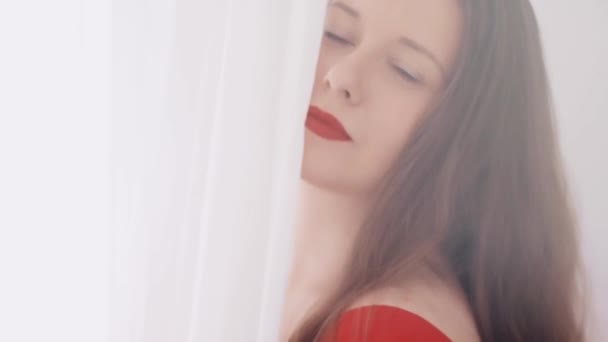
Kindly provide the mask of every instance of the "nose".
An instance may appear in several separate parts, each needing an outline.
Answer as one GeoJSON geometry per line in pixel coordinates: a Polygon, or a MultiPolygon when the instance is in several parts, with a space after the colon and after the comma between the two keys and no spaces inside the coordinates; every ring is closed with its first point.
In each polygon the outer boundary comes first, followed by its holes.
{"type": "Polygon", "coordinates": [[[329,68],[324,77],[323,82],[324,85],[327,90],[334,93],[351,105],[355,105],[361,102],[361,86],[360,81],[361,69],[358,62],[351,55],[335,63],[329,68]]]}

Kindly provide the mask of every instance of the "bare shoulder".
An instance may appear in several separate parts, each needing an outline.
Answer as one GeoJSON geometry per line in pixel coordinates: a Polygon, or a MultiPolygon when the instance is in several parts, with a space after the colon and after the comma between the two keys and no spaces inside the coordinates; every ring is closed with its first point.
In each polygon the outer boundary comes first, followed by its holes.
{"type": "Polygon", "coordinates": [[[351,307],[359,307],[369,305],[391,305],[409,311],[426,320],[440,330],[454,342],[476,342],[480,341],[472,313],[460,289],[440,281],[425,278],[409,282],[400,286],[383,288],[369,293],[357,300],[351,307]]]}

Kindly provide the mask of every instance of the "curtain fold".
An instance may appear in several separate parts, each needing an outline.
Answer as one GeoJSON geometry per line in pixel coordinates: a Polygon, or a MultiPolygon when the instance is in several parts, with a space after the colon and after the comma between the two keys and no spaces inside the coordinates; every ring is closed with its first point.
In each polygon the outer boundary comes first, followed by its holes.
{"type": "Polygon", "coordinates": [[[113,44],[113,188],[114,218],[110,316],[112,341],[276,341],[289,260],[303,140],[303,124],[312,86],[326,1],[244,0],[221,1],[167,0],[145,1],[114,1],[113,44]]]}

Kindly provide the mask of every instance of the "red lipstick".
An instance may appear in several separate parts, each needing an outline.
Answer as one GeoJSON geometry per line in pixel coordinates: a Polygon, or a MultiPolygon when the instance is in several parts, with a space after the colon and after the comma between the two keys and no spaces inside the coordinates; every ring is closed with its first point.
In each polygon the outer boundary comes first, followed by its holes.
{"type": "Polygon", "coordinates": [[[325,139],[341,141],[351,141],[352,139],[348,134],[343,126],[337,118],[329,113],[322,110],[315,106],[310,106],[306,120],[306,127],[314,133],[325,139]]]}

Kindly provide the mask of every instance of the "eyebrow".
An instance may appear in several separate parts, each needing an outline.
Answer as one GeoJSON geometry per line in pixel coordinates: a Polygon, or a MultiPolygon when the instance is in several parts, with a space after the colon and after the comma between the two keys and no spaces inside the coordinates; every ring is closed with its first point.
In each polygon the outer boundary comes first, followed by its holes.
{"type": "Polygon", "coordinates": [[[360,17],[359,12],[354,9],[351,7],[340,1],[331,1],[328,6],[332,6],[338,8],[342,10],[347,14],[353,17],[358,18],[360,17]]]}

